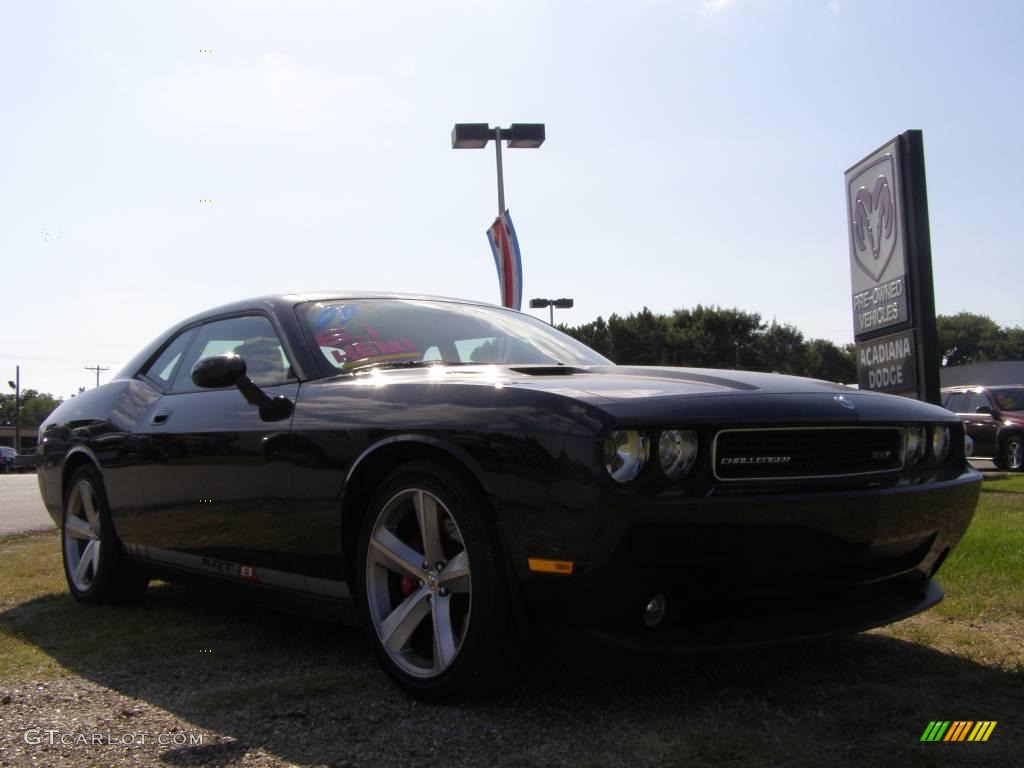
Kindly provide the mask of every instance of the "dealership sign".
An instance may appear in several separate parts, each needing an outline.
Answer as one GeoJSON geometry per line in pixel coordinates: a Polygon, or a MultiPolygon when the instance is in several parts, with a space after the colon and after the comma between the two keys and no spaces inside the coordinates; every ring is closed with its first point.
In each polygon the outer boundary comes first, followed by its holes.
{"type": "Polygon", "coordinates": [[[847,171],[845,177],[851,276],[851,307],[857,352],[859,387],[902,394],[938,403],[938,359],[922,138],[921,131],[908,131],[877,149],[847,171]]]}
{"type": "Polygon", "coordinates": [[[917,384],[914,336],[910,330],[901,333],[880,337],[857,345],[858,371],[858,382],[861,389],[898,391],[916,388],[917,384]]]}
{"type": "Polygon", "coordinates": [[[902,204],[900,200],[900,180],[896,165],[897,139],[846,173],[846,183],[851,259],[852,304],[855,334],[860,335],[908,322],[907,274],[905,252],[905,236],[902,231],[902,204]]]}

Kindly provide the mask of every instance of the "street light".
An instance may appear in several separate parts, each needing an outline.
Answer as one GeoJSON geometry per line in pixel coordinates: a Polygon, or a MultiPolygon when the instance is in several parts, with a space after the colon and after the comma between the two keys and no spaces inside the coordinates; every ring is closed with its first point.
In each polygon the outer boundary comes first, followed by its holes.
{"type": "Polygon", "coordinates": [[[508,128],[491,127],[486,123],[456,123],[452,132],[452,149],[475,149],[484,148],[489,141],[494,140],[496,148],[497,183],[498,193],[498,217],[502,216],[505,211],[501,141],[506,139],[508,148],[539,148],[545,140],[545,124],[512,123],[508,128]]]}
{"type": "Polygon", "coordinates": [[[16,366],[16,377],[15,381],[8,381],[9,386],[15,390],[16,399],[15,408],[15,450],[20,452],[21,448],[20,443],[20,366],[16,366]]]}
{"type": "Polygon", "coordinates": [[[570,298],[549,299],[543,298],[535,298],[530,300],[529,306],[532,308],[539,308],[550,307],[550,319],[549,324],[553,327],[553,312],[554,308],[572,308],[574,305],[574,300],[570,298]]]}

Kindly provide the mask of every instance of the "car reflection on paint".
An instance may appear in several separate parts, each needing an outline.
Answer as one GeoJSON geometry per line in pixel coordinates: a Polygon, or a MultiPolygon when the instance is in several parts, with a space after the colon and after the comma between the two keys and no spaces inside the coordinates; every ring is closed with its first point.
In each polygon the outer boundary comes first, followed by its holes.
{"type": "Polygon", "coordinates": [[[414,296],[343,294],[268,297],[209,310],[173,327],[136,356],[113,380],[60,406],[40,429],[39,484],[46,507],[61,528],[64,566],[71,594],[87,603],[139,597],[152,577],[196,581],[361,624],[384,669],[407,690],[423,698],[449,698],[499,689],[517,680],[524,639],[531,628],[548,622],[584,627],[616,643],[645,648],[697,649],[739,646],[866,629],[924,611],[943,597],[934,575],[969,525],[977,500],[980,476],[965,462],[963,425],[947,410],[914,401],[805,379],[748,372],[618,366],[531,316],[475,302],[414,296]]]}

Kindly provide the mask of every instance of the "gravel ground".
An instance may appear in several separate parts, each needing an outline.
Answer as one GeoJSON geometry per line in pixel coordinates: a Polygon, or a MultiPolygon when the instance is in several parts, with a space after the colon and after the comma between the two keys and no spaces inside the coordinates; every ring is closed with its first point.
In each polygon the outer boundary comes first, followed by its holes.
{"type": "MultiPolygon", "coordinates": [[[[171,660],[164,669],[134,670],[93,669],[81,677],[72,676],[0,690],[0,730],[8,735],[0,745],[0,765],[273,766],[438,766],[491,764],[513,766],[588,764],[620,764],[630,756],[608,741],[615,730],[641,713],[625,685],[612,708],[606,695],[591,702],[593,709],[574,692],[568,699],[543,684],[536,691],[525,687],[504,697],[458,706],[433,706],[419,703],[399,692],[381,673],[357,631],[313,625],[313,647],[333,643],[325,658],[308,647],[217,661],[215,653],[189,665],[171,660]]],[[[609,657],[585,661],[560,651],[553,660],[558,669],[541,660],[532,678],[553,674],[575,676],[585,690],[595,662],[608,670],[609,657]]]]}
{"type": "Polygon", "coordinates": [[[877,634],[788,648],[692,658],[653,658],[586,646],[559,646],[537,661],[528,681],[507,696],[458,706],[428,706],[408,698],[386,681],[357,632],[313,624],[306,627],[301,647],[273,648],[220,660],[216,654],[168,659],[166,664],[84,669],[73,675],[34,684],[0,688],[0,766],[424,766],[606,766],[639,765],[790,766],[953,764],[949,753],[937,764],[935,750],[924,752],[918,740],[929,718],[958,717],[956,712],[1002,720],[990,744],[961,749],[953,762],[970,765],[1017,766],[1022,729],[1003,701],[995,712],[987,703],[993,693],[1020,690],[1021,672],[1001,671],[877,634]],[[160,745],[159,734],[165,739],[201,739],[202,744],[160,745]],[[95,733],[115,743],[74,743],[95,733]],[[40,744],[25,744],[26,731],[42,740],[40,744]],[[51,746],[46,729],[57,730],[51,746]]]}

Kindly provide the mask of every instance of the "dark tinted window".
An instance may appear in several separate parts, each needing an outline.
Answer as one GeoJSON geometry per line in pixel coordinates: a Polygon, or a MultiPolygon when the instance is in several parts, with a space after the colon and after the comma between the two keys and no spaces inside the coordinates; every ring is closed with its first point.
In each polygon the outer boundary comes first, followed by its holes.
{"type": "Polygon", "coordinates": [[[991,408],[991,404],[987,396],[983,393],[971,392],[968,397],[965,413],[977,413],[979,407],[986,407],[991,408]]]}
{"type": "Polygon", "coordinates": [[[271,386],[285,383],[294,378],[291,368],[275,330],[269,320],[262,316],[245,316],[210,322],[200,327],[185,357],[173,387],[175,393],[200,390],[192,383],[190,373],[196,362],[207,357],[229,353],[239,354],[245,361],[249,378],[259,386],[271,386]]]}
{"type": "Polygon", "coordinates": [[[144,372],[146,376],[167,388],[173,380],[176,373],[195,333],[195,329],[190,329],[176,337],[144,372]]]}
{"type": "Polygon", "coordinates": [[[945,407],[949,410],[955,413],[963,413],[963,410],[966,397],[965,393],[959,392],[955,392],[947,396],[945,407]]]}
{"type": "Polygon", "coordinates": [[[1020,411],[1024,410],[1024,387],[1016,387],[1008,388],[998,388],[990,390],[990,392],[1000,410],[1009,411],[1020,411]]]}

